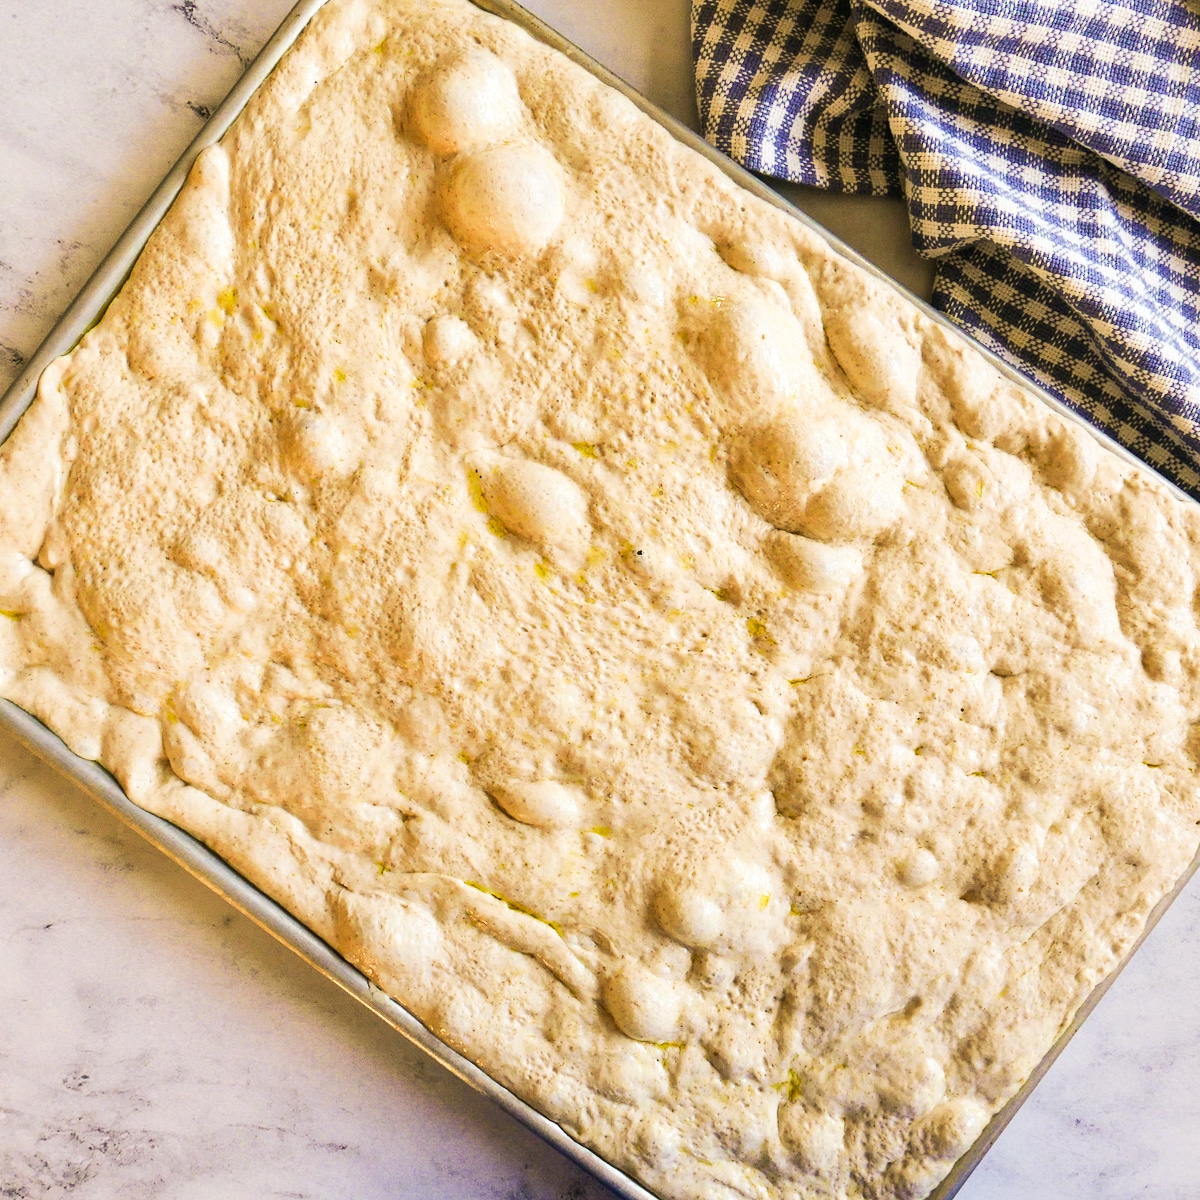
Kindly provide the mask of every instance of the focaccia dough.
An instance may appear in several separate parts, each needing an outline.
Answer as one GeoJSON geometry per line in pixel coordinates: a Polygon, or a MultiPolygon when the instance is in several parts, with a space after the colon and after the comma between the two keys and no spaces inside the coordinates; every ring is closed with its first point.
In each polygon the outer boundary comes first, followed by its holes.
{"type": "Polygon", "coordinates": [[[189,829],[346,955],[434,1030],[574,1134],[667,1197],[923,1197],[946,1174],[1130,945],[1197,849],[1198,509],[1100,446],[798,223],[747,193],[578,66],[462,0],[331,0],[218,147],[208,149],[103,321],[42,377],[38,399],[0,454],[1,690],[115,773],[133,800],[189,829]]]}

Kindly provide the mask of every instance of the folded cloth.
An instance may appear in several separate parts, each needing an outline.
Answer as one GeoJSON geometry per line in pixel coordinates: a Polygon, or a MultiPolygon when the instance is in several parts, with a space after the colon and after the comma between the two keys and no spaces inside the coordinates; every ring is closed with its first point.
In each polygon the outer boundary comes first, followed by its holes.
{"type": "Polygon", "coordinates": [[[692,0],[692,31],[699,105],[706,135],[717,147],[757,172],[838,191],[905,196],[917,251],[936,260],[933,301],[950,319],[1200,499],[1200,2],[1193,0],[692,0]]]}

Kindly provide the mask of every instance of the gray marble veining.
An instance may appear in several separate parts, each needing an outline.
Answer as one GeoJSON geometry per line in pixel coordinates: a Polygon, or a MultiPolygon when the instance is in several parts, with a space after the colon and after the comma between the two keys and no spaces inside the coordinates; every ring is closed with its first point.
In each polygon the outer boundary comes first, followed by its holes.
{"type": "MultiPolygon", "coordinates": [[[[0,740],[0,1197],[22,1200],[51,1197],[211,1200],[239,1197],[597,1200],[609,1194],[431,1062],[5,737],[0,740]]],[[[291,5],[280,0],[0,0],[0,388],[12,378],[166,170],[291,5]]],[[[1194,886],[1168,915],[961,1194],[964,1200],[1195,1200],[1200,1187],[1200,890],[1194,886]]],[[[536,0],[531,7],[685,121],[695,121],[688,62],[687,0],[536,0]]],[[[907,247],[897,206],[797,193],[818,216],[919,291],[929,274],[907,247]]]]}

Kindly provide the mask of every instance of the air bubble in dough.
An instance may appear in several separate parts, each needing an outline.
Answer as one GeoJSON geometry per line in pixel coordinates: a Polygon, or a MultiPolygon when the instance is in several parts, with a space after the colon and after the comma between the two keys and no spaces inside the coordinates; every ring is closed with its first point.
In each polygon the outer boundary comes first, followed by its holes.
{"type": "Polygon", "coordinates": [[[939,1105],[930,1112],[923,1122],[924,1141],[929,1153],[934,1157],[944,1159],[956,1158],[967,1150],[975,1141],[987,1123],[989,1114],[974,1098],[955,1097],[939,1105]]]}
{"type": "Polygon", "coordinates": [[[579,824],[581,807],[577,791],[569,786],[555,780],[518,781],[491,788],[491,793],[503,810],[515,820],[532,826],[555,829],[568,828],[579,824]]]}
{"type": "Polygon", "coordinates": [[[479,345],[478,339],[468,324],[458,316],[442,314],[430,319],[425,326],[423,336],[423,347],[426,358],[433,365],[453,365],[477,352],[479,345]]]}
{"type": "Polygon", "coordinates": [[[719,905],[697,887],[682,883],[672,883],[661,888],[656,896],[654,908],[659,923],[666,933],[684,945],[699,948],[711,946],[718,940],[724,930],[724,916],[719,905]]]}
{"type": "Polygon", "coordinates": [[[780,1139],[800,1166],[811,1172],[830,1172],[836,1165],[843,1149],[844,1121],[832,1113],[815,1112],[799,1101],[782,1105],[777,1116],[780,1139]]]}
{"type": "Polygon", "coordinates": [[[452,171],[443,194],[443,215],[456,238],[468,248],[513,257],[537,253],[551,241],[563,220],[565,205],[562,172],[553,156],[540,146],[530,144],[497,145],[469,155],[452,171]]]}
{"type": "Polygon", "coordinates": [[[903,885],[910,888],[922,887],[936,879],[940,871],[940,865],[937,859],[928,849],[922,847],[917,849],[901,861],[897,869],[898,878],[903,885]]]}
{"type": "Polygon", "coordinates": [[[804,330],[792,313],[757,296],[731,301],[714,302],[699,343],[703,364],[714,389],[724,398],[735,421],[753,416],[774,404],[809,392],[814,384],[815,373],[804,330]]]}
{"type": "Polygon", "coordinates": [[[681,1013],[681,1000],[675,985],[634,962],[625,962],[606,979],[603,990],[604,1003],[619,1029],[628,1036],[636,1040],[658,1043],[673,1040],[681,1013]]]}
{"type": "Polygon", "coordinates": [[[349,440],[335,420],[319,413],[305,413],[296,420],[291,445],[293,460],[301,473],[311,478],[327,474],[340,475],[347,474],[357,465],[354,450],[349,440]]]}
{"type": "Polygon", "coordinates": [[[806,507],[814,487],[847,463],[849,453],[845,433],[832,421],[806,420],[796,413],[782,416],[739,437],[731,447],[730,464],[733,481],[756,512],[766,520],[782,529],[797,532],[804,528],[806,507]]]}
{"type": "Polygon", "coordinates": [[[873,463],[855,463],[832,478],[808,503],[803,522],[804,531],[824,541],[838,541],[874,537],[895,522],[901,513],[903,481],[895,470],[880,469],[873,463]]]}
{"type": "Polygon", "coordinates": [[[481,472],[484,495],[490,511],[509,530],[533,542],[567,548],[587,538],[589,528],[587,495],[570,478],[555,469],[523,459],[496,459],[490,469],[481,472]]]}
{"type": "Polygon", "coordinates": [[[510,137],[519,126],[525,113],[512,71],[496,56],[480,49],[470,49],[439,64],[413,94],[411,109],[416,130],[434,154],[449,156],[498,142],[510,137]]]}
{"type": "Polygon", "coordinates": [[[765,540],[766,554],[784,582],[802,590],[823,593],[833,592],[850,585],[863,573],[863,556],[861,550],[854,546],[828,544],[800,535],[774,529],[765,540]]]}

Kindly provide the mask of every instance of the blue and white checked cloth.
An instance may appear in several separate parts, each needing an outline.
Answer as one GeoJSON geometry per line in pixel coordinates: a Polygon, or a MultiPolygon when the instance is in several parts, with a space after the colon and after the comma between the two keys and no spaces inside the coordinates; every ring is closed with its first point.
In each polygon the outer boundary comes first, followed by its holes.
{"type": "Polygon", "coordinates": [[[905,196],[917,251],[937,260],[933,303],[962,327],[1200,499],[1200,0],[692,0],[692,31],[700,112],[709,141],[755,171],[832,190],[905,196]]]}

